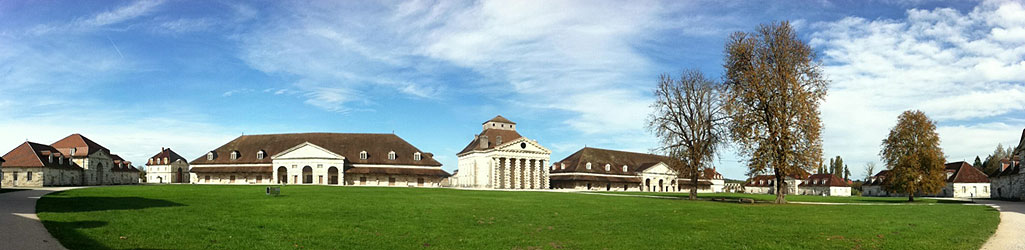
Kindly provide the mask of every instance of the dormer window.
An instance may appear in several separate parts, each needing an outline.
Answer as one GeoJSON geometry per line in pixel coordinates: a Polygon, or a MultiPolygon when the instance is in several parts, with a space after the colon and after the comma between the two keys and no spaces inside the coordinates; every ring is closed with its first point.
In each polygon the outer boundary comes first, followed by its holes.
{"type": "Polygon", "coordinates": [[[48,156],[48,159],[49,163],[53,163],[53,156],[52,154],[48,156]]]}
{"type": "Polygon", "coordinates": [[[628,167],[627,165],[623,165],[622,167],[622,171],[624,172],[628,172],[628,167]]]}
{"type": "Polygon", "coordinates": [[[422,157],[421,153],[417,152],[415,153],[414,153],[413,157],[414,161],[419,161],[423,158],[422,157]]]}
{"type": "Polygon", "coordinates": [[[503,141],[501,136],[496,136],[496,145],[501,145],[503,141]]]}
{"type": "Polygon", "coordinates": [[[587,164],[586,162],[586,168],[587,170],[591,170],[592,169],[592,165],[589,161],[587,164]]]}
{"type": "Polygon", "coordinates": [[[391,160],[395,160],[396,158],[396,153],[394,151],[390,151],[388,155],[388,159],[391,160]]]}
{"type": "Polygon", "coordinates": [[[169,158],[165,157],[164,159],[163,157],[163,163],[166,164],[170,164],[169,158]]]}
{"type": "Polygon", "coordinates": [[[605,170],[606,172],[611,171],[611,166],[610,164],[606,164],[605,166],[605,170]]]}
{"type": "Polygon", "coordinates": [[[152,165],[154,164],[154,160],[152,159],[153,158],[149,159],[149,164],[152,165]]]}
{"type": "Polygon", "coordinates": [[[231,160],[237,160],[239,156],[239,152],[237,151],[232,151],[230,156],[231,160]]]}
{"type": "Polygon", "coordinates": [[[564,163],[560,163],[560,168],[561,170],[565,170],[565,165],[564,163]]]}
{"type": "Polygon", "coordinates": [[[213,160],[214,158],[214,152],[210,151],[212,152],[208,152],[207,156],[207,160],[213,160]]]}
{"type": "Polygon", "coordinates": [[[77,150],[77,148],[71,148],[70,151],[71,156],[74,156],[77,150]]]}
{"type": "Polygon", "coordinates": [[[260,150],[257,154],[257,158],[260,159],[264,159],[265,155],[265,151],[264,150],[260,150]]]}
{"type": "Polygon", "coordinates": [[[59,164],[63,165],[64,163],[64,159],[62,156],[58,157],[59,163],[59,164]]]}
{"type": "Polygon", "coordinates": [[[361,151],[359,155],[359,158],[363,160],[366,160],[368,157],[368,153],[365,151],[361,151]]]}

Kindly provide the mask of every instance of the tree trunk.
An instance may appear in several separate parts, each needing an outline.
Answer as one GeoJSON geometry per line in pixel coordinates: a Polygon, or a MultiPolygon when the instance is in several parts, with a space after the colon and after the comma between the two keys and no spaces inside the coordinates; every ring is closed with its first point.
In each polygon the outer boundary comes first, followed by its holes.
{"type": "Polygon", "coordinates": [[[691,183],[691,185],[689,197],[690,200],[696,200],[697,192],[696,188],[698,184],[698,180],[696,172],[695,174],[692,174],[691,183]]]}
{"type": "Polygon", "coordinates": [[[774,202],[776,204],[784,204],[786,203],[785,196],[785,183],[781,177],[777,174],[776,183],[775,182],[776,190],[776,198],[774,202]]]}
{"type": "Polygon", "coordinates": [[[908,202],[914,202],[914,196],[913,194],[909,194],[908,198],[908,202]]]}

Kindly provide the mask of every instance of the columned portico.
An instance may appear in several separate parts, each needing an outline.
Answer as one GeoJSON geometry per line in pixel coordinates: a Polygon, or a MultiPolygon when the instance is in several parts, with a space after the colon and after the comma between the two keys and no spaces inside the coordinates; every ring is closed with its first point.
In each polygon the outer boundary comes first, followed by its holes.
{"type": "Polygon", "coordinates": [[[548,172],[545,164],[549,161],[551,152],[536,141],[523,137],[516,132],[516,124],[502,117],[498,116],[482,124],[483,132],[477,135],[463,151],[458,153],[460,169],[452,182],[455,186],[465,187],[501,189],[541,189],[548,188],[548,172]]]}

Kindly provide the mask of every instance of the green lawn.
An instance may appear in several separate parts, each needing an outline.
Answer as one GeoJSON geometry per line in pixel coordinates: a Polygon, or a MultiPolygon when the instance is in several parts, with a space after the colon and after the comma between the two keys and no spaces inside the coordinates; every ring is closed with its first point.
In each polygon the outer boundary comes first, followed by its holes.
{"type": "Polygon", "coordinates": [[[446,189],[286,186],[279,197],[266,197],[262,186],[154,185],[150,186],[116,186],[69,190],[44,196],[38,203],[39,216],[49,231],[70,249],[402,249],[428,248],[457,249],[563,248],[576,249],[766,249],[872,249],[977,249],[994,231],[999,220],[997,211],[988,207],[953,204],[860,206],[739,204],[735,203],[609,196],[574,193],[472,191],[446,189]]]}
{"type": "MultiPolygon", "coordinates": [[[[860,196],[840,197],[823,196],[801,195],[786,195],[787,201],[804,202],[852,203],[907,203],[907,197],[864,197],[860,196]]],[[[742,198],[749,198],[758,201],[770,202],[775,200],[775,195],[767,194],[722,193],[698,193],[698,199],[723,199],[736,200],[742,198]]],[[[678,197],[682,199],[687,199],[690,193],[669,193],[647,192],[600,192],[602,193],[621,194],[640,195],[657,196],[678,197]]],[[[914,203],[965,203],[960,201],[946,200],[940,200],[920,197],[916,197],[914,203]]]]}

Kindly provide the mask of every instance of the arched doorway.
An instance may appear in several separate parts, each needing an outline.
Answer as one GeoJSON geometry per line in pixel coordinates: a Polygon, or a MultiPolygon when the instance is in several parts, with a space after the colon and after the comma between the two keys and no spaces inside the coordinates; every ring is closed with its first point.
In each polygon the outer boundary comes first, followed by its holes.
{"type": "Polygon", "coordinates": [[[338,168],[333,166],[328,169],[328,176],[329,176],[328,180],[328,184],[332,185],[336,185],[339,183],[338,168]]]}
{"type": "Polygon", "coordinates": [[[162,177],[157,176],[159,177],[157,177],[158,183],[164,183],[161,181],[163,181],[162,177]]]}
{"type": "Polygon", "coordinates": [[[178,168],[177,171],[177,183],[184,183],[183,172],[184,171],[180,168],[178,168]]]}
{"type": "Polygon", "coordinates": [[[312,167],[308,166],[305,166],[302,170],[303,180],[303,184],[312,184],[313,182],[313,178],[312,167]]]}
{"type": "Polygon", "coordinates": [[[606,191],[610,191],[611,189],[611,183],[607,183],[606,187],[606,191]]]}
{"type": "Polygon", "coordinates": [[[650,179],[646,179],[645,182],[645,187],[648,192],[649,192],[653,191],[651,189],[651,183],[650,179]]]}
{"type": "Polygon", "coordinates": [[[659,190],[659,192],[665,192],[663,184],[663,180],[660,179],[658,184],[659,190]]]}
{"type": "Polygon", "coordinates": [[[97,169],[95,177],[95,185],[101,185],[103,184],[102,179],[102,171],[104,168],[102,167],[104,167],[102,163],[98,163],[97,165],[97,169]]]}
{"type": "Polygon", "coordinates": [[[281,184],[287,184],[287,170],[284,166],[280,166],[277,171],[278,179],[278,183],[281,184]]]}

